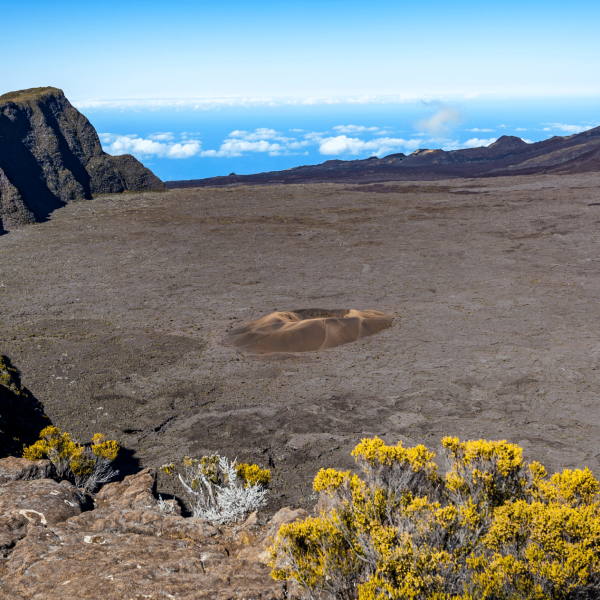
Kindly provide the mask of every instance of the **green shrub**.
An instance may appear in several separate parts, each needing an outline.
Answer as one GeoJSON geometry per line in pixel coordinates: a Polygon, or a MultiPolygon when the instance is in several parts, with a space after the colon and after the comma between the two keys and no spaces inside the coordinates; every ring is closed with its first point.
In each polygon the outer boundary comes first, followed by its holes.
{"type": "Polygon", "coordinates": [[[277,579],[295,579],[313,598],[325,595],[342,599],[379,600],[466,600],[567,599],[600,597],[600,540],[599,483],[588,469],[561,472],[549,477],[540,463],[524,464],[521,447],[505,442],[475,441],[461,442],[456,438],[445,438],[442,443],[449,468],[445,477],[438,475],[434,454],[421,445],[411,448],[388,446],[376,438],[364,440],[352,451],[363,477],[330,469],[320,471],[315,480],[314,489],[330,496],[334,507],[331,513],[283,526],[272,549],[273,576],[277,579]]]}

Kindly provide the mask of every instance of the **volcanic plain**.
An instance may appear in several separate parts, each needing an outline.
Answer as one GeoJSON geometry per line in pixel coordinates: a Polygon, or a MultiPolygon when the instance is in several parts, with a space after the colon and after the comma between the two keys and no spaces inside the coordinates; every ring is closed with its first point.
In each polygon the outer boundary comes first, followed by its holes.
{"type": "MultiPolygon", "coordinates": [[[[388,442],[422,443],[437,451],[442,437],[505,439],[522,445],[528,460],[540,460],[550,471],[587,465],[600,477],[600,399],[598,393],[600,354],[600,173],[362,184],[340,183],[183,188],[160,193],[128,193],[72,203],[52,213],[46,222],[23,227],[0,237],[0,349],[20,371],[22,383],[42,403],[51,422],[85,443],[99,430],[122,444],[121,473],[214,451],[271,468],[273,477],[271,506],[313,506],[312,479],[320,467],[352,468],[351,448],[363,437],[377,435],[388,442]],[[306,309],[380,311],[394,315],[391,327],[360,341],[317,352],[260,354],[226,344],[228,331],[276,312],[306,309]]],[[[158,482],[158,492],[177,491],[164,475],[158,482]]]]}

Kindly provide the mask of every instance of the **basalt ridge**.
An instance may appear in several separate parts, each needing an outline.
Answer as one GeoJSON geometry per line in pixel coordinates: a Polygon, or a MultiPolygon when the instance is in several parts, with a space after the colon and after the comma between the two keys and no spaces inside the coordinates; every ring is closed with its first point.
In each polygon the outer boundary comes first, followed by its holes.
{"type": "Polygon", "coordinates": [[[103,151],[97,132],[87,118],[71,104],[59,88],[45,87],[13,92],[0,96],[0,220],[3,229],[14,228],[24,224],[45,220],[52,211],[74,201],[91,199],[95,195],[130,191],[165,190],[163,182],[131,155],[111,156],[103,151]]]}

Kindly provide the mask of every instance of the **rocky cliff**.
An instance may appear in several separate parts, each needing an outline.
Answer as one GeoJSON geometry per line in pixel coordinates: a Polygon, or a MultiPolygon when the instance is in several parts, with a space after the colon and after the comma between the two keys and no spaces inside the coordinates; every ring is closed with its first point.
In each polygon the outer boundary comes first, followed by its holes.
{"type": "Polygon", "coordinates": [[[5,229],[45,219],[52,211],[68,202],[89,199],[96,194],[165,189],[163,182],[131,155],[111,156],[103,151],[96,131],[87,118],[71,105],[61,90],[50,87],[13,92],[0,96],[0,218],[5,229]]]}

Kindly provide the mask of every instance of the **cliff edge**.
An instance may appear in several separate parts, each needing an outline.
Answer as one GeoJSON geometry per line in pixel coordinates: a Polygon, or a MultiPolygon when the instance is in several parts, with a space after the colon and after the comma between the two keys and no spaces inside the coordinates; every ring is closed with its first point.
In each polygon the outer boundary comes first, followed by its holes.
{"type": "Polygon", "coordinates": [[[0,96],[0,219],[5,229],[45,219],[54,210],[72,201],[90,199],[96,194],[151,190],[161,191],[166,189],[163,182],[131,155],[111,156],[103,151],[96,131],[86,117],[70,104],[61,89],[45,87],[12,92],[0,96]]]}

